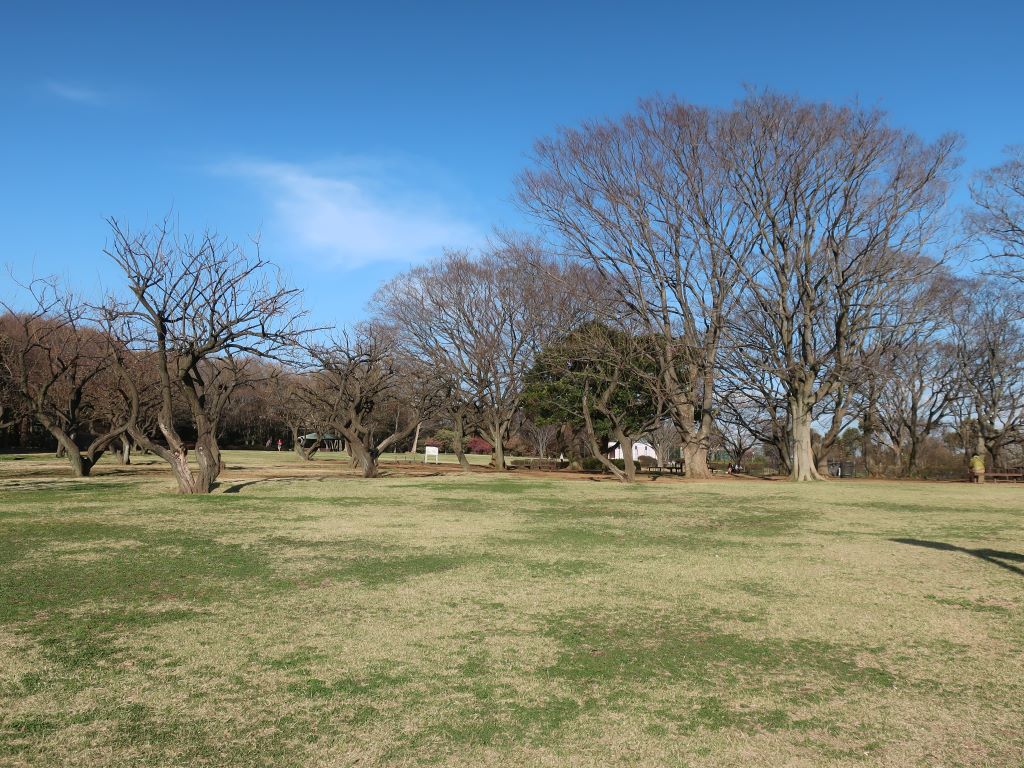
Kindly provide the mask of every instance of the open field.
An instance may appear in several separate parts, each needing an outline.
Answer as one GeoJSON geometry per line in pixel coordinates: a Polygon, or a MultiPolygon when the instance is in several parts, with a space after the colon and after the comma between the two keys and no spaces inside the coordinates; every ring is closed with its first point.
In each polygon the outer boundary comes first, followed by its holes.
{"type": "Polygon", "coordinates": [[[604,482],[420,469],[365,482],[330,459],[304,464],[291,455],[228,453],[224,482],[212,497],[177,498],[167,471],[143,457],[126,469],[104,459],[91,480],[69,480],[64,465],[49,458],[0,459],[0,765],[67,766],[481,766],[1020,766],[1024,757],[1024,487],[851,481],[803,485],[729,478],[708,482],[645,479],[630,487],[604,482]]]}

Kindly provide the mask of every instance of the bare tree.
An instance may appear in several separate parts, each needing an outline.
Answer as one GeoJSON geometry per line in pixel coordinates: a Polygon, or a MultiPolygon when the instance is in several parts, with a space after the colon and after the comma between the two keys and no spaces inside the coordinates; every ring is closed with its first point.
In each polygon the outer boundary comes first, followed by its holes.
{"type": "Polygon", "coordinates": [[[718,435],[722,445],[728,452],[735,464],[743,464],[746,456],[758,443],[758,439],[743,416],[743,409],[740,404],[733,401],[727,409],[723,408],[720,417],[717,421],[718,435]]]}
{"type": "Polygon", "coordinates": [[[469,467],[464,455],[463,441],[468,429],[475,429],[494,446],[495,467],[505,469],[505,445],[519,409],[524,375],[546,341],[570,326],[576,317],[578,304],[571,289],[574,282],[531,241],[511,238],[475,257],[464,251],[447,251],[441,259],[395,278],[379,290],[374,303],[377,319],[394,327],[396,336],[407,350],[435,372],[446,391],[444,398],[455,435],[454,448],[465,470],[469,467]]]}
{"type": "Polygon", "coordinates": [[[549,423],[539,423],[528,417],[523,417],[518,430],[531,441],[539,458],[546,459],[550,448],[558,434],[561,424],[549,423]]]}
{"type": "Polygon", "coordinates": [[[983,456],[987,450],[994,465],[999,465],[1005,448],[1024,441],[1024,328],[1022,324],[1022,296],[996,281],[977,281],[970,289],[962,320],[955,328],[956,352],[964,396],[973,413],[977,438],[976,452],[983,456]]]}
{"type": "Polygon", "coordinates": [[[868,476],[880,471],[885,448],[891,451],[895,471],[899,474],[916,471],[921,448],[931,432],[938,428],[948,413],[951,402],[958,396],[955,357],[948,342],[955,307],[961,304],[962,283],[945,268],[938,266],[901,296],[901,300],[892,302],[883,319],[869,335],[851,368],[852,396],[851,412],[857,417],[865,466],[868,476]],[[885,446],[883,436],[889,439],[885,446]]]}
{"type": "Polygon", "coordinates": [[[768,447],[772,456],[778,459],[779,469],[784,474],[789,474],[791,469],[791,447],[789,436],[788,412],[784,388],[779,380],[763,367],[765,353],[757,347],[758,339],[747,339],[738,335],[734,342],[730,341],[725,346],[721,392],[717,398],[717,417],[732,429],[748,433],[758,442],[768,447]]]}
{"type": "Polygon", "coordinates": [[[325,383],[323,378],[310,372],[299,372],[282,369],[269,382],[270,410],[289,430],[292,449],[303,461],[310,461],[322,447],[330,428],[331,414],[322,407],[325,397],[321,390],[325,383]],[[308,435],[314,435],[309,441],[305,439],[308,435]]]}
{"type": "Polygon", "coordinates": [[[755,232],[748,208],[738,204],[729,186],[724,141],[730,140],[727,115],[662,98],[643,102],[638,113],[613,122],[590,123],[535,144],[535,168],[520,175],[517,194],[525,207],[554,232],[567,255],[598,268],[618,293],[620,301],[656,344],[658,398],[664,400],[681,432],[683,455],[688,476],[708,476],[707,453],[713,428],[711,417],[720,345],[728,317],[738,298],[739,263],[749,256],[755,232]]]}
{"type": "Polygon", "coordinates": [[[949,415],[952,402],[959,396],[959,380],[958,361],[955,348],[950,344],[933,339],[924,338],[898,350],[887,363],[888,374],[882,382],[877,409],[879,421],[889,438],[894,451],[898,470],[904,474],[914,475],[918,470],[921,448],[928,436],[937,430],[949,415]]]}
{"type": "Polygon", "coordinates": [[[1024,283],[1024,145],[1011,147],[1006,150],[1007,158],[1004,163],[977,175],[970,186],[971,195],[976,208],[967,214],[968,229],[988,246],[989,255],[996,261],[998,274],[1020,283],[1024,283]]]}
{"type": "Polygon", "coordinates": [[[916,256],[934,244],[944,225],[944,208],[959,139],[948,135],[929,145],[914,135],[886,125],[882,112],[805,102],[769,93],[749,96],[735,109],[730,122],[730,185],[758,222],[757,258],[740,264],[746,284],[747,303],[735,321],[735,333],[755,346],[763,367],[783,386],[787,406],[792,480],[820,479],[811,437],[815,408],[847,386],[870,335],[892,320],[891,308],[935,269],[934,261],[916,256]]]}
{"type": "Polygon", "coordinates": [[[260,255],[257,243],[252,253],[209,230],[198,236],[180,234],[166,221],[148,231],[134,233],[115,219],[109,220],[114,240],[106,252],[125,275],[130,296],[120,306],[129,345],[152,356],[158,377],[159,402],[155,419],[156,430],[131,429],[132,438],[170,464],[181,494],[209,493],[222,468],[217,435],[234,389],[262,372],[256,360],[279,356],[293,349],[304,331],[299,326],[303,313],[298,307],[299,291],[284,284],[278,270],[260,255]],[[188,460],[189,447],[175,423],[175,400],[185,403],[194,433],[198,469],[193,469],[188,460]]]}
{"type": "Polygon", "coordinates": [[[75,477],[86,477],[108,448],[134,424],[138,408],[138,396],[123,375],[126,349],[107,334],[90,315],[87,305],[53,278],[33,280],[23,288],[29,304],[28,311],[18,311],[5,303],[6,314],[0,318],[0,365],[11,394],[17,397],[16,410],[41,424],[58,442],[58,454],[66,457],[75,477]]]}
{"type": "Polygon", "coordinates": [[[321,398],[315,407],[327,415],[327,423],[345,439],[356,463],[367,478],[377,476],[379,455],[411,434],[421,422],[426,403],[430,401],[432,392],[424,370],[409,358],[404,358],[390,329],[371,323],[359,325],[353,331],[344,331],[331,343],[314,347],[312,352],[321,367],[319,387],[309,389],[321,398]]]}
{"type": "Polygon", "coordinates": [[[467,283],[477,276],[469,270],[471,258],[467,252],[446,251],[440,259],[396,277],[380,288],[374,297],[373,306],[377,322],[391,326],[396,340],[410,356],[433,369],[443,389],[443,399],[453,434],[452,447],[464,472],[470,472],[470,465],[465,453],[465,439],[476,422],[482,400],[482,378],[479,374],[484,350],[491,350],[491,346],[480,343],[476,312],[476,286],[467,283]]]}

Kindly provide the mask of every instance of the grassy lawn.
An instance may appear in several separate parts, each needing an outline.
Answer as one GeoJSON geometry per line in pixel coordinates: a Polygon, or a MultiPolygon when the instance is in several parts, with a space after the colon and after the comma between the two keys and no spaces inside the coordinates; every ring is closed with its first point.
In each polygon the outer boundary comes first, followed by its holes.
{"type": "Polygon", "coordinates": [[[223,486],[210,498],[176,498],[165,470],[143,459],[130,469],[103,464],[89,481],[69,481],[61,463],[39,458],[0,461],[0,765],[77,766],[364,766],[389,765],[597,766],[1020,766],[1024,759],[1024,486],[837,482],[800,486],[756,480],[600,482],[444,473],[432,477],[392,476],[365,482],[330,460],[314,462],[307,476],[287,476],[295,457],[231,453],[223,486]]]}

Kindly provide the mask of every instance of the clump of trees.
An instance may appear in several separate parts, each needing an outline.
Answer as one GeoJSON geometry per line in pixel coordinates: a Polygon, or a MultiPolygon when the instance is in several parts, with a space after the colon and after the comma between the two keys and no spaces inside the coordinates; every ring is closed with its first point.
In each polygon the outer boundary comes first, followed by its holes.
{"type": "Polygon", "coordinates": [[[856,458],[870,474],[915,475],[938,465],[960,466],[976,451],[995,464],[1024,463],[1024,159],[1019,148],[970,183],[973,206],[959,226],[949,206],[960,141],[954,134],[928,141],[890,124],[878,110],[818,103],[769,92],[751,93],[728,109],[709,109],[670,98],[650,99],[620,119],[589,122],[537,142],[531,166],[517,178],[516,198],[541,227],[540,237],[504,233],[480,251],[450,250],[389,280],[376,293],[365,322],[348,329],[311,329],[298,294],[254,243],[242,246],[211,232],[186,236],[167,223],[137,232],[112,219],[108,255],[124,274],[121,290],[92,305],[50,279],[19,287],[0,317],[0,437],[39,427],[83,478],[108,451],[127,461],[133,448],[165,459],[182,493],[208,493],[222,470],[221,445],[271,447],[281,438],[304,461],[340,443],[366,478],[378,475],[380,453],[434,443],[454,452],[466,472],[470,447],[491,452],[494,469],[509,468],[509,451],[598,464],[624,483],[635,479],[632,445],[643,439],[654,447],[660,464],[680,460],[691,478],[710,474],[709,455],[744,465],[755,457],[796,481],[823,478],[834,460],[856,458]],[[952,259],[965,237],[987,254],[974,276],[957,275],[952,259]]]}
{"type": "Polygon", "coordinates": [[[113,444],[124,437],[137,421],[139,402],[137,387],[125,367],[128,350],[103,322],[104,316],[89,307],[58,281],[52,278],[33,280],[22,288],[27,308],[19,309],[4,304],[5,313],[0,318],[0,373],[4,400],[3,413],[12,425],[20,418],[33,420],[50,434],[76,477],[88,477],[93,467],[113,444]]]}

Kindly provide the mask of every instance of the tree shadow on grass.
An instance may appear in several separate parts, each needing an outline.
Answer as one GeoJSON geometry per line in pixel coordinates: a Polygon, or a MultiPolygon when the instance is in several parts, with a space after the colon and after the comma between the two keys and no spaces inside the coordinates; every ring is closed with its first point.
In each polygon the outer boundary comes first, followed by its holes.
{"type": "Polygon", "coordinates": [[[986,548],[978,549],[970,549],[942,542],[904,538],[889,539],[894,542],[938,550],[960,552],[996,565],[1024,577],[1024,569],[1003,561],[1024,562],[1024,554],[995,550],[986,548]]]}
{"type": "MultiPolygon", "coordinates": [[[[229,486],[224,489],[223,493],[228,494],[239,494],[243,488],[262,482],[254,479],[253,481],[243,482],[229,486]]],[[[221,483],[215,483],[214,488],[219,490],[221,483]]]]}
{"type": "Polygon", "coordinates": [[[213,486],[214,490],[220,490],[222,486],[226,486],[221,492],[225,494],[238,494],[245,488],[251,486],[295,481],[295,477],[283,477],[281,478],[267,478],[250,480],[227,485],[224,481],[216,482],[213,486]]]}

